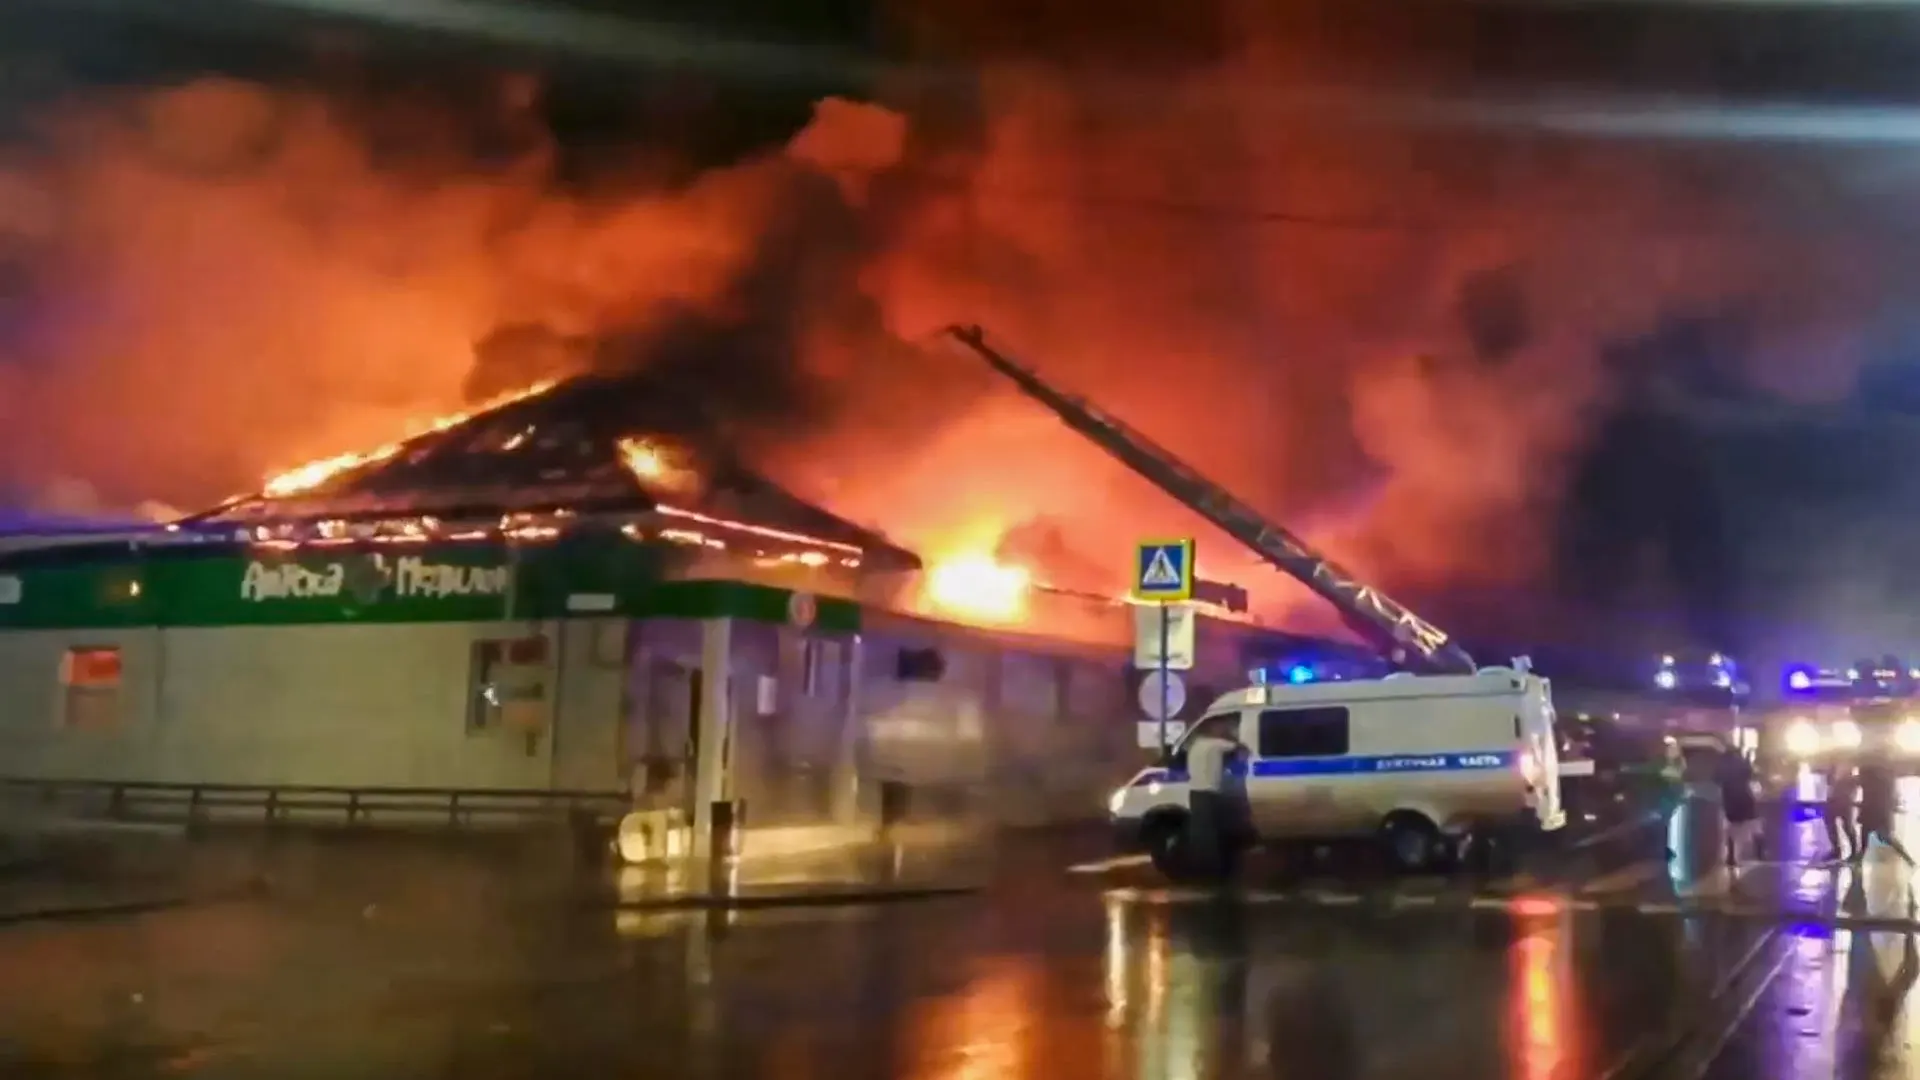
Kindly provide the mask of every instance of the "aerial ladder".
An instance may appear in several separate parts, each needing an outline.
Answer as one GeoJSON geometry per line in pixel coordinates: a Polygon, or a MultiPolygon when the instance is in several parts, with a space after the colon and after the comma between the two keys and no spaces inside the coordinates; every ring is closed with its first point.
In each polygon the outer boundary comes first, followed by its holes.
{"type": "Polygon", "coordinates": [[[1113,457],[1336,607],[1345,620],[1400,667],[1425,674],[1472,674],[1476,663],[1448,634],[1314,550],[1298,536],[1262,517],[1254,508],[1211,481],[1144,434],[1080,397],[1055,389],[1031,369],[990,344],[980,326],[954,326],[946,331],[947,336],[985,361],[1025,393],[1113,457]]]}

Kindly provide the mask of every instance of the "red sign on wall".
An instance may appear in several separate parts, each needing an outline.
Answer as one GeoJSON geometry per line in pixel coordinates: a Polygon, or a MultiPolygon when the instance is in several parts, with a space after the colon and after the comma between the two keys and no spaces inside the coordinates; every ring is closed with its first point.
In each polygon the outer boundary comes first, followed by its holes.
{"type": "Polygon", "coordinates": [[[123,669],[121,651],[116,647],[78,647],[69,649],[64,656],[61,668],[61,680],[64,685],[85,688],[111,688],[120,686],[123,669]]]}

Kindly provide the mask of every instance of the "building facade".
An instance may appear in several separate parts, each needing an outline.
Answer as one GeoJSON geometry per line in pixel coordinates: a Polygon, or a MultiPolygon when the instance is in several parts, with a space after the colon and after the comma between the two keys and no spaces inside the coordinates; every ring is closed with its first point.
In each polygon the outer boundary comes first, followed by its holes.
{"type": "MultiPolygon", "coordinates": [[[[1147,755],[1139,748],[1123,608],[1110,642],[993,633],[761,582],[675,577],[671,552],[615,536],[520,546],[500,542],[280,549],[224,543],[90,543],[14,552],[0,558],[0,779],[280,787],[455,789],[596,793],[699,813],[708,796],[744,801],[755,824],[842,820],[868,815],[875,782],[891,780],[909,789],[917,812],[1013,826],[1097,817],[1107,789],[1147,755]]],[[[1226,684],[1239,654],[1212,633],[1201,653],[1226,684]]]]}

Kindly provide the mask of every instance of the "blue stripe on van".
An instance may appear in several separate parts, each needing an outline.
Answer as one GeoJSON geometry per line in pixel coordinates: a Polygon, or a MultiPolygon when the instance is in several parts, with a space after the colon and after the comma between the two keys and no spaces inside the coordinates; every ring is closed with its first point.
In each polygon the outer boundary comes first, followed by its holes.
{"type": "MultiPolygon", "coordinates": [[[[1300,776],[1329,776],[1394,772],[1418,773],[1495,770],[1516,767],[1519,753],[1512,751],[1485,751],[1481,752],[1420,755],[1349,756],[1327,758],[1263,759],[1252,762],[1250,776],[1258,778],[1300,776]]],[[[1153,769],[1141,774],[1134,786],[1152,782],[1184,782],[1189,778],[1184,770],[1153,769]]],[[[1250,775],[1245,765],[1232,769],[1234,775],[1250,775]]]]}

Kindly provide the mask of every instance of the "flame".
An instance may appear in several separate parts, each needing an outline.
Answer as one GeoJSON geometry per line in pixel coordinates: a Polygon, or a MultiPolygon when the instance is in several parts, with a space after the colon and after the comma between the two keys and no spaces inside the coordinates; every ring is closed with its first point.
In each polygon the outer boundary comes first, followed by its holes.
{"type": "Polygon", "coordinates": [[[679,463],[675,454],[668,448],[654,441],[637,437],[623,437],[617,441],[616,447],[627,470],[646,487],[662,486],[682,490],[692,487],[696,477],[693,471],[679,463]]]}
{"type": "Polygon", "coordinates": [[[261,491],[269,498],[280,498],[313,490],[336,476],[356,468],[386,460],[396,455],[413,439],[450,429],[481,413],[544,393],[555,385],[558,380],[547,380],[496,397],[463,411],[439,416],[410,426],[406,436],[368,451],[348,452],[309,462],[270,477],[261,491]]]}
{"type": "Polygon", "coordinates": [[[1022,621],[1027,614],[1032,584],[1031,573],[1025,568],[1000,562],[988,553],[972,552],[945,558],[935,563],[926,575],[923,597],[925,603],[942,614],[966,621],[993,623],[1014,623],[1022,621]]]}
{"type": "Polygon", "coordinates": [[[668,472],[668,467],[660,450],[644,440],[633,438],[622,438],[617,444],[627,467],[637,478],[657,480],[664,478],[668,472]]]}

